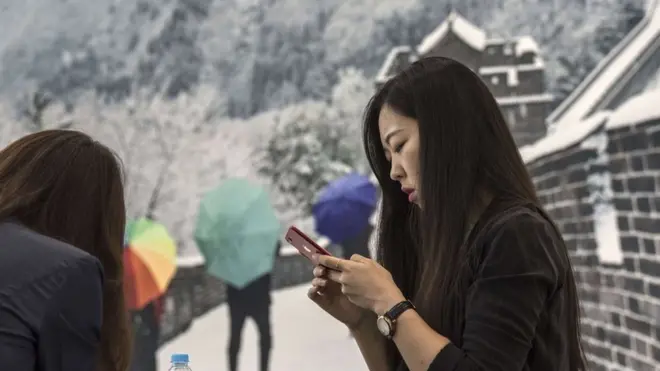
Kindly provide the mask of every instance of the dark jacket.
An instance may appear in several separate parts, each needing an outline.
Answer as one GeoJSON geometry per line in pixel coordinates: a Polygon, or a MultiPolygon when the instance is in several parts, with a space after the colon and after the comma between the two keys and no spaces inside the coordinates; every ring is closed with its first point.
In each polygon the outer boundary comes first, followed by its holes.
{"type": "MultiPolygon", "coordinates": [[[[267,306],[271,304],[271,299],[272,271],[261,276],[243,288],[239,289],[229,284],[227,286],[227,303],[232,306],[243,307],[247,309],[263,305],[267,306]]],[[[275,255],[275,259],[279,256],[281,248],[281,242],[279,240],[276,246],[275,255]]]]}
{"type": "Polygon", "coordinates": [[[65,243],[43,236],[13,222],[2,222],[0,226],[0,370],[25,371],[96,371],[96,357],[102,320],[102,304],[103,280],[102,267],[98,260],[83,251],[65,243]]]}
{"type": "MultiPolygon", "coordinates": [[[[465,286],[460,294],[465,296],[463,310],[455,317],[460,325],[441,333],[452,342],[439,352],[429,367],[427,371],[475,371],[482,370],[569,371],[569,333],[576,324],[568,322],[568,310],[570,306],[567,284],[567,277],[572,274],[564,241],[544,212],[531,205],[495,199],[485,211],[467,239],[468,251],[476,258],[463,265],[469,284],[465,286]]],[[[409,370],[403,362],[397,371],[409,370]]]]}

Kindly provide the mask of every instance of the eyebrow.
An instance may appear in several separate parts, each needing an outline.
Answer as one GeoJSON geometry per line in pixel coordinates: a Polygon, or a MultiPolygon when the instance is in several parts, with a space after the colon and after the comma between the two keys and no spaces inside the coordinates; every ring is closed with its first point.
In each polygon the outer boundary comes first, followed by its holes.
{"type": "Polygon", "coordinates": [[[392,136],[403,130],[400,128],[398,129],[396,129],[387,134],[384,140],[384,143],[389,145],[389,141],[391,140],[392,136]]]}

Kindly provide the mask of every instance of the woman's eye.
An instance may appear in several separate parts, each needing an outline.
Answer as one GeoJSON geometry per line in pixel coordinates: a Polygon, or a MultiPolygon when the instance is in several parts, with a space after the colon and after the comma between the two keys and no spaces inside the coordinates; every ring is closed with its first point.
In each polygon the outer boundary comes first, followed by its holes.
{"type": "Polygon", "coordinates": [[[394,152],[396,153],[400,153],[405,143],[406,142],[402,142],[402,143],[396,146],[395,145],[394,152]]]}

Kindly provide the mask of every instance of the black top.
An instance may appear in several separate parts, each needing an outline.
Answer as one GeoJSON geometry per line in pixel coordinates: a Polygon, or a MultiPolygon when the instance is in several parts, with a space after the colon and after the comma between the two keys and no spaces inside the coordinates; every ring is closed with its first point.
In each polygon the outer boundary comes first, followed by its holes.
{"type": "MultiPolygon", "coordinates": [[[[269,306],[271,303],[272,272],[268,272],[254,280],[244,287],[239,289],[230,284],[226,284],[227,301],[228,305],[240,307],[247,309],[257,306],[269,306]]],[[[274,254],[275,259],[279,257],[282,245],[279,239],[276,244],[276,248],[274,254]]]]}
{"type": "MultiPolygon", "coordinates": [[[[570,327],[567,318],[568,301],[563,283],[567,274],[571,274],[564,249],[563,241],[552,225],[542,214],[532,207],[507,207],[501,203],[493,202],[467,238],[472,250],[477,248],[480,258],[478,268],[465,295],[464,327],[460,340],[446,346],[437,356],[430,366],[428,371],[483,371],[567,371],[569,354],[567,332],[570,327]]],[[[404,364],[398,370],[407,370],[404,364]]]]}
{"type": "Polygon", "coordinates": [[[23,371],[91,371],[96,369],[96,356],[102,320],[102,304],[103,282],[102,268],[98,260],[81,250],[62,242],[43,236],[17,224],[6,222],[0,224],[0,370],[23,371]]]}

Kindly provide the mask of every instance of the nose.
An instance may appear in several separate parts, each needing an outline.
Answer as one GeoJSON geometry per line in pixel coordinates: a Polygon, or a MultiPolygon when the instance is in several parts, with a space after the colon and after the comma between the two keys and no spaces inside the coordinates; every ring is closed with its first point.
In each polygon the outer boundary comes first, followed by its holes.
{"type": "Polygon", "coordinates": [[[390,177],[392,180],[400,182],[405,176],[405,172],[403,168],[395,158],[393,158],[391,162],[390,177]]]}

